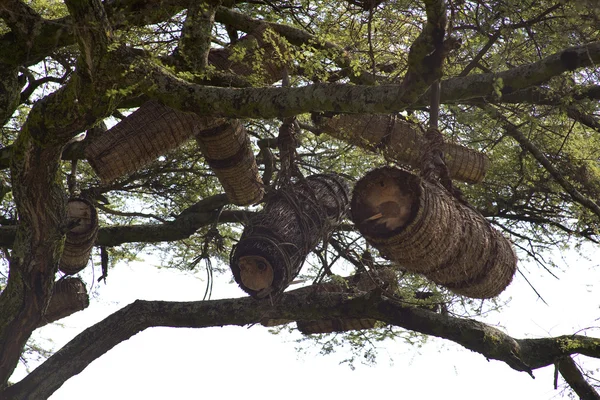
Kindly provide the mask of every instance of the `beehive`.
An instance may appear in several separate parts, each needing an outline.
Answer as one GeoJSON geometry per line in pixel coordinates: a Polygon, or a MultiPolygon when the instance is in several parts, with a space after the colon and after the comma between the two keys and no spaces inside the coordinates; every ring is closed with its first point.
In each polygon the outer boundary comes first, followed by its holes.
{"type": "Polygon", "coordinates": [[[451,196],[441,187],[422,180],[418,176],[397,168],[385,167],[368,172],[355,186],[351,203],[351,217],[362,235],[387,258],[396,262],[402,269],[420,274],[458,294],[476,298],[490,298],[498,295],[510,284],[516,270],[517,259],[509,240],[492,227],[484,217],[466,204],[451,196]]]}
{"type": "Polygon", "coordinates": [[[66,235],[65,243],[63,253],[60,261],[59,268],[62,272],[68,275],[76,274],[86,267],[88,261],[94,244],[96,240],[98,229],[98,220],[96,211],[93,205],[87,200],[80,198],[71,198],[67,204],[67,224],[74,225],[66,235]]]}

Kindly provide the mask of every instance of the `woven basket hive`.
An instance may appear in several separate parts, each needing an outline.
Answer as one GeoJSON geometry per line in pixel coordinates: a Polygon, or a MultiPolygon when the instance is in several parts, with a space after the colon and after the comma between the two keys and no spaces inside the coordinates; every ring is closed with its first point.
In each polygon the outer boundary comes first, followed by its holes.
{"type": "Polygon", "coordinates": [[[491,298],[502,292],[511,281],[516,270],[517,259],[510,242],[490,225],[479,213],[452,197],[442,188],[424,181],[415,175],[401,169],[386,167],[371,171],[356,184],[351,204],[352,219],[363,236],[386,257],[396,262],[405,270],[422,274],[436,283],[446,287],[456,293],[475,298],[491,298]]]}
{"type": "Polygon", "coordinates": [[[85,149],[85,155],[94,170],[104,183],[108,183],[114,180],[131,174],[155,161],[159,157],[180,146],[192,136],[198,119],[194,114],[178,111],[168,107],[156,101],[148,101],[133,113],[103,134],[94,139],[85,149]]]}
{"type": "Polygon", "coordinates": [[[196,133],[196,140],[208,164],[214,172],[223,187],[225,192],[232,203],[238,205],[249,205],[260,201],[264,194],[264,186],[262,182],[248,136],[243,125],[237,120],[228,120],[220,119],[219,123],[207,129],[202,129],[208,124],[203,124],[196,133]]]}
{"type": "Polygon", "coordinates": [[[67,208],[67,219],[69,224],[77,222],[77,225],[70,230],[66,235],[64,248],[59,267],[62,272],[68,275],[72,275],[77,273],[86,267],[89,258],[98,233],[98,220],[97,213],[93,205],[87,200],[80,198],[73,198],[68,201],[67,208]]]}
{"type": "MultiPolygon", "coordinates": [[[[387,157],[401,163],[417,168],[421,167],[421,157],[425,139],[416,125],[401,120],[388,115],[338,115],[331,118],[323,118],[319,127],[332,136],[362,148],[373,151],[381,149],[387,157]]],[[[447,167],[451,177],[455,179],[470,183],[477,183],[483,180],[489,166],[489,158],[484,154],[456,144],[446,143],[443,148],[447,167]]]]}
{"type": "Polygon", "coordinates": [[[43,320],[43,324],[59,320],[76,312],[84,309],[89,306],[89,299],[84,282],[79,277],[68,277],[58,280],[55,284],[49,304],[44,314],[43,320]]]}
{"type": "Polygon", "coordinates": [[[347,211],[349,200],[349,189],[344,180],[337,175],[327,174],[311,176],[293,185],[280,189],[268,197],[263,210],[252,217],[245,228],[239,242],[232,250],[230,258],[230,267],[236,281],[244,291],[254,297],[261,298],[282,292],[298,274],[305,259],[323,237],[340,223],[347,211]]]}

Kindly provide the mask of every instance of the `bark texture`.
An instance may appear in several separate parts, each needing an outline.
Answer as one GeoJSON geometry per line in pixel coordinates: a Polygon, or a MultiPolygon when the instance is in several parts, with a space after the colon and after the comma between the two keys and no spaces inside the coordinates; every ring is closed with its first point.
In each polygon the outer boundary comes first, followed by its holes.
{"type": "Polygon", "coordinates": [[[576,335],[569,335],[539,339],[514,339],[496,328],[471,319],[458,318],[419,308],[406,306],[396,300],[379,296],[376,291],[355,297],[339,293],[318,293],[308,290],[300,289],[282,295],[274,304],[269,299],[261,300],[250,298],[192,302],[136,301],[84,331],[20,382],[0,392],[0,396],[6,400],[46,398],[60,387],[66,380],[82,371],[86,366],[118,344],[149,327],[160,326],[199,328],[213,326],[233,325],[240,326],[258,323],[265,319],[302,320],[336,318],[371,318],[411,330],[451,340],[489,359],[499,360],[514,369],[533,375],[533,370],[553,364],[564,356],[579,354],[600,358],[600,339],[576,335]]]}

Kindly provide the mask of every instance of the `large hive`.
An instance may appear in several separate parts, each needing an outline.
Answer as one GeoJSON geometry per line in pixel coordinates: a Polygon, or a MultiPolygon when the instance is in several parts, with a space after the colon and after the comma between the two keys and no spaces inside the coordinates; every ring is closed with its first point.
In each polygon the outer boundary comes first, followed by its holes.
{"type": "Polygon", "coordinates": [[[45,312],[40,326],[59,320],[85,308],[89,307],[89,297],[84,283],[79,277],[64,277],[56,282],[54,286],[51,299],[45,312]]]}
{"type": "Polygon", "coordinates": [[[157,160],[157,158],[177,148],[195,135],[201,151],[218,178],[231,202],[237,205],[247,205],[260,201],[264,193],[262,182],[248,136],[240,121],[209,117],[204,117],[170,108],[156,101],[149,101],[109,130],[98,136],[86,147],[85,154],[90,164],[103,182],[109,182],[131,174],[157,160]]]}
{"type": "Polygon", "coordinates": [[[351,204],[351,217],[363,236],[386,257],[398,263],[400,267],[408,271],[421,274],[458,294],[476,298],[491,298],[502,292],[511,281],[516,270],[517,259],[510,242],[489,224],[487,220],[472,208],[451,196],[443,188],[422,180],[417,176],[401,169],[386,167],[371,171],[356,184],[351,204]]]}

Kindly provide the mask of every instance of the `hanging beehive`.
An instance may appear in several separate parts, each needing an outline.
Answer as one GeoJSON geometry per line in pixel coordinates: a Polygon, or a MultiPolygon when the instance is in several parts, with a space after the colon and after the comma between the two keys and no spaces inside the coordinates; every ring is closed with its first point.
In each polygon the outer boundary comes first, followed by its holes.
{"type": "Polygon", "coordinates": [[[342,219],[346,213],[349,200],[348,186],[341,177],[331,174],[311,176],[292,185],[280,189],[269,196],[262,211],[252,217],[245,228],[239,242],[232,250],[230,258],[230,267],[236,281],[244,291],[254,297],[263,298],[271,293],[275,294],[283,291],[297,275],[306,257],[316,246],[342,219]]]}
{"type": "Polygon", "coordinates": [[[74,225],[66,235],[64,248],[59,267],[62,272],[68,275],[72,275],[77,273],[86,267],[89,258],[98,233],[98,220],[96,211],[93,205],[87,200],[80,198],[71,198],[67,204],[67,222],[69,226],[74,225]]]}
{"type": "Polygon", "coordinates": [[[186,141],[192,137],[197,120],[196,115],[175,110],[155,101],[148,101],[133,113],[103,134],[97,136],[85,149],[85,155],[93,169],[104,183],[108,183],[114,180],[128,175],[152,163],[159,157],[180,146],[186,141]]]}
{"type": "Polygon", "coordinates": [[[200,125],[196,134],[196,140],[207,162],[219,180],[230,201],[237,205],[249,205],[260,201],[264,194],[264,186],[258,170],[254,154],[251,147],[249,138],[242,123],[237,120],[230,120],[220,119],[219,123],[207,129],[203,129],[207,124],[200,125]]]}
{"type": "Polygon", "coordinates": [[[408,271],[422,274],[436,283],[446,287],[455,293],[475,298],[491,298],[502,292],[511,281],[516,270],[517,259],[510,242],[489,224],[481,214],[451,196],[443,188],[422,180],[415,175],[401,169],[386,167],[371,171],[355,185],[351,205],[351,217],[363,236],[386,257],[398,263],[400,267],[408,271]]]}
{"type": "Polygon", "coordinates": [[[212,49],[209,53],[208,62],[219,70],[228,71],[238,76],[242,76],[247,77],[253,75],[258,75],[265,84],[271,84],[282,79],[283,76],[285,47],[283,43],[283,39],[273,32],[267,30],[267,25],[264,24],[249,34],[244,36],[232,45],[226,48],[212,49]]]}
{"type": "MultiPolygon", "coordinates": [[[[385,268],[377,270],[373,270],[368,273],[357,274],[346,281],[334,281],[312,286],[307,288],[317,293],[340,293],[359,294],[370,291],[378,287],[388,293],[392,293],[396,292],[398,285],[397,277],[394,271],[388,268],[385,268]]],[[[370,318],[330,318],[319,320],[309,320],[297,321],[297,327],[300,332],[304,334],[319,334],[335,332],[342,332],[356,330],[373,329],[378,321],[370,318]]]]}
{"type": "MultiPolygon", "coordinates": [[[[365,149],[373,151],[381,150],[385,156],[401,164],[405,164],[417,168],[421,168],[421,158],[425,140],[423,134],[416,125],[388,115],[338,115],[331,118],[322,117],[318,126],[325,132],[334,137],[365,149]]],[[[482,181],[489,166],[489,158],[484,154],[456,144],[445,143],[443,147],[445,159],[451,178],[470,183],[477,183],[482,181]]]]}
{"type": "Polygon", "coordinates": [[[89,297],[84,283],[79,277],[67,277],[59,280],[55,283],[51,299],[43,317],[41,326],[51,322],[56,321],[82,310],[88,307],[89,303],[89,297]]]}

